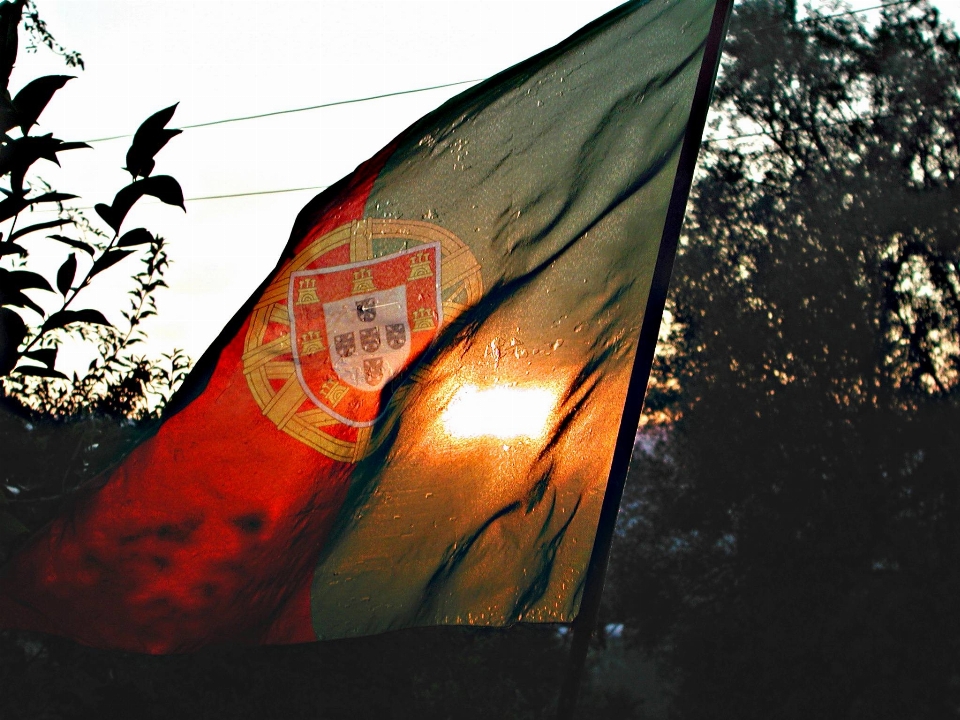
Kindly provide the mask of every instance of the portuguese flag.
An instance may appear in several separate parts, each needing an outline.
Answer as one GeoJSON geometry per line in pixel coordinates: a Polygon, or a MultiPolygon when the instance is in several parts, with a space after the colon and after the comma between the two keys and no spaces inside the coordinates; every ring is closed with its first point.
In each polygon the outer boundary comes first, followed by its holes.
{"type": "Polygon", "coordinates": [[[417,625],[571,621],[579,609],[642,326],[655,338],[662,298],[647,309],[675,185],[698,82],[703,96],[702,71],[716,0],[630,1],[558,45],[472,88],[420,120],[348,177],[311,201],[298,216],[281,261],[200,361],[154,436],[138,447],[0,569],[0,626],[67,635],[90,645],[155,653],[186,651],[208,643],[291,643],[372,633],[417,625]]]}

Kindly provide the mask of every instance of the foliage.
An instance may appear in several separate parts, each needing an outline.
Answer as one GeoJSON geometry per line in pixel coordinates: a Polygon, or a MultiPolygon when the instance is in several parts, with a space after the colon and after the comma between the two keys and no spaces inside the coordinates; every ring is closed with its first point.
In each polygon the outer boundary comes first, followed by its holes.
{"type": "Polygon", "coordinates": [[[43,45],[56,54],[61,56],[68,67],[77,67],[84,69],[84,62],[79,52],[67,50],[55,39],[48,29],[46,23],[40,16],[34,0],[27,0],[22,10],[24,27],[30,42],[26,49],[30,52],[35,52],[39,43],[43,45]]]}
{"type": "Polygon", "coordinates": [[[886,8],[875,25],[855,14],[797,22],[789,3],[749,0],[736,9],[717,92],[717,135],[743,134],[755,137],[708,144],[674,275],[671,348],[658,359],[658,409],[670,417],[636,451],[612,572],[619,599],[609,611],[639,630],[637,638],[672,678],[677,717],[791,718],[795,717],[908,718],[956,717],[960,703],[960,502],[955,469],[960,459],[960,236],[956,222],[960,198],[960,40],[926,2],[886,8]]]}
{"type": "Polygon", "coordinates": [[[0,509],[0,562],[16,539],[42,522],[67,494],[130,448],[151,426],[141,421],[153,420],[189,370],[189,359],[178,349],[158,360],[135,355],[136,347],[146,339],[141,324],[156,313],[155,292],[166,286],[162,278],[169,263],[164,239],[144,229],[123,226],[128,212],[144,196],[153,196],[167,204],[184,208],[182,192],[174,177],[153,174],[156,153],[180,131],[167,128],[176,106],[164,109],[147,119],[136,132],[125,161],[132,181],[119,190],[111,203],[94,206],[103,226],[91,222],[81,211],[63,206],[76,196],[57,191],[35,174],[35,165],[42,159],[60,165],[60,154],[90,146],[32,132],[45,108],[72,77],[59,75],[36,78],[11,95],[8,85],[18,50],[18,25],[22,22],[32,50],[42,44],[61,55],[69,66],[84,67],[80,54],[64,49],[52,36],[31,1],[0,2],[0,222],[0,442],[5,446],[0,481],[0,506],[6,504],[14,513],[0,509]],[[130,273],[127,308],[95,308],[85,301],[92,286],[115,284],[124,268],[130,273]],[[65,370],[60,351],[66,347],[74,354],[80,345],[95,356],[85,370],[65,370]],[[55,209],[38,219],[30,216],[46,207],[55,209]],[[139,269],[131,270],[133,260],[139,260],[139,269]]]}
{"type": "Polygon", "coordinates": [[[152,175],[155,154],[180,131],[167,129],[176,106],[158,112],[141,125],[126,156],[131,182],[117,193],[112,204],[98,203],[94,210],[112,231],[107,233],[94,226],[79,209],[66,209],[62,203],[77,196],[56,191],[40,179],[29,177],[34,164],[43,159],[59,164],[59,153],[89,147],[85,143],[65,142],[49,134],[33,135],[29,133],[56,92],[73,77],[49,76],[34,79],[12,97],[7,87],[17,52],[17,26],[26,5],[25,27],[29,34],[65,57],[67,64],[83,67],[79,54],[67,51],[51,36],[33,4],[22,1],[0,3],[0,36],[5,40],[0,52],[0,75],[5,83],[0,98],[0,177],[7,182],[0,208],[0,222],[8,224],[0,239],[0,355],[0,381],[4,394],[47,416],[69,417],[85,412],[104,412],[140,418],[152,413],[144,391],[155,391],[164,400],[185,371],[184,356],[175,350],[167,370],[155,362],[132,356],[130,349],[145,339],[140,323],[156,313],[155,292],[166,285],[161,278],[169,263],[164,240],[141,227],[120,232],[127,213],[146,194],[183,209],[183,193],[174,177],[152,175]],[[121,313],[125,327],[116,328],[100,309],[77,307],[77,301],[98,276],[132,255],[139,257],[143,267],[132,275],[129,308],[121,313]],[[74,373],[72,379],[56,368],[58,351],[71,336],[98,345],[99,355],[82,376],[74,373]],[[33,223],[23,215],[53,204],[58,211],[55,218],[33,223]],[[63,259],[54,276],[39,271],[58,246],[63,259]],[[35,300],[37,290],[47,295],[35,300]]]}
{"type": "MultiPolygon", "coordinates": [[[[0,685],[9,690],[0,695],[0,716],[7,718],[39,718],[133,717],[162,720],[166,718],[229,718],[257,720],[309,718],[342,719],[361,717],[428,720],[505,718],[527,720],[550,717],[565,649],[551,627],[520,627],[505,631],[463,627],[407,630],[369,638],[306,644],[292,647],[212,648],[184,656],[149,656],[92,650],[65,640],[20,634],[15,637],[17,650],[0,663],[0,685]]],[[[601,717],[615,719],[619,716],[583,714],[584,720],[601,717]]]]}

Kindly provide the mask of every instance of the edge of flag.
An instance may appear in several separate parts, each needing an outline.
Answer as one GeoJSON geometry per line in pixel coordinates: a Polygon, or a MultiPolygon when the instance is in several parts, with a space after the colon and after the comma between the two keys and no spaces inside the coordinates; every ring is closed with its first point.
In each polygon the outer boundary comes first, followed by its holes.
{"type": "Polygon", "coordinates": [[[650,291],[642,322],[628,388],[602,504],[592,553],[587,568],[579,611],[574,621],[569,660],[558,700],[557,720],[573,717],[582,671],[590,641],[598,620],[605,574],[620,506],[643,406],[679,240],[722,52],[734,0],[717,0],[698,78],[672,190],[650,291]]]}

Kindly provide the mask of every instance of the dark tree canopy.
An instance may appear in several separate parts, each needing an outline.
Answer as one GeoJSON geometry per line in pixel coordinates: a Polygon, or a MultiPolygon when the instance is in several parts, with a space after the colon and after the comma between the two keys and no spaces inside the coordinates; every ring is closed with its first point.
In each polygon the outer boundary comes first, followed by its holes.
{"type": "MultiPolygon", "coordinates": [[[[42,114],[73,76],[52,75],[35,78],[17,89],[8,86],[21,46],[21,33],[28,52],[44,45],[72,67],[83,68],[82,56],[59,45],[31,0],[0,1],[0,381],[0,563],[26,538],[29,530],[41,526],[79,486],[136,444],[155,424],[161,409],[190,369],[190,360],[179,350],[155,359],[139,354],[146,337],[143,323],[158,313],[155,296],[162,289],[169,264],[164,237],[124,224],[129,211],[145,195],[184,209],[183,193],[174,177],[154,174],[154,156],[179,130],[167,129],[176,105],[154,114],[138,128],[126,157],[131,182],[118,190],[111,203],[97,203],[94,209],[100,220],[93,223],[81,208],[65,206],[79,197],[56,190],[41,177],[47,163],[69,162],[77,150],[91,150],[86,143],[64,141],[40,130],[42,114]],[[110,307],[90,296],[89,287],[129,287],[126,298],[110,307]],[[77,359],[76,350],[85,348],[93,357],[85,368],[77,359]],[[46,208],[54,211],[37,217],[33,212],[46,208]]],[[[109,116],[110,107],[97,110],[109,116]]]]}
{"type": "Polygon", "coordinates": [[[659,357],[647,413],[661,422],[637,448],[614,563],[615,613],[633,625],[674,683],[674,708],[682,718],[955,718],[960,707],[960,429],[960,228],[957,223],[960,200],[960,41],[927,2],[890,7],[872,19],[855,14],[797,22],[791,2],[744,0],[735,11],[716,97],[720,117],[702,162],[674,275],[671,339],[659,357]]]}

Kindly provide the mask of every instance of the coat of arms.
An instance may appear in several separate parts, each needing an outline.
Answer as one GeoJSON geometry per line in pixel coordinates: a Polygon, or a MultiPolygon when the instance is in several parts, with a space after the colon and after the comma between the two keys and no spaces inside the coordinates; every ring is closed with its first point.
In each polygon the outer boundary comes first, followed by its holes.
{"type": "Polygon", "coordinates": [[[447,323],[478,301],[483,293],[480,267],[469,248],[448,230],[431,223],[413,220],[367,218],[352,221],[305,241],[292,261],[278,273],[257,303],[248,326],[242,360],[250,391],[266,418],[281,431],[337,461],[355,462],[369,451],[374,424],[391,397],[398,374],[407,371],[447,323]]]}
{"type": "Polygon", "coordinates": [[[292,353],[297,376],[307,397],[320,408],[347,425],[360,428],[372,425],[385,406],[387,384],[436,337],[442,315],[440,300],[440,245],[430,243],[375,259],[290,273],[288,302],[291,318],[292,353]]]}

